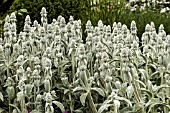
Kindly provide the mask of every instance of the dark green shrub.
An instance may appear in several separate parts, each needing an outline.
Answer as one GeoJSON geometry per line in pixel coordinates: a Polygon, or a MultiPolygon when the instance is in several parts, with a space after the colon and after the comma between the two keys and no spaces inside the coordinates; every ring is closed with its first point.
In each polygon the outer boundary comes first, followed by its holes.
{"type": "Polygon", "coordinates": [[[152,22],[156,23],[155,24],[156,29],[159,29],[157,28],[161,25],[159,24],[163,24],[167,33],[169,34],[170,32],[170,26],[168,26],[168,23],[170,23],[169,17],[170,19],[170,13],[160,13],[160,10],[151,11],[151,10],[139,11],[139,8],[137,11],[133,12],[129,11],[131,10],[127,10],[123,12],[122,12],[120,17],[122,17],[117,21],[119,21],[123,24],[125,24],[129,27],[127,28],[130,28],[131,21],[134,20],[135,20],[138,28],[138,36],[141,37],[143,32],[144,32],[146,24],[150,24],[152,22]]]}

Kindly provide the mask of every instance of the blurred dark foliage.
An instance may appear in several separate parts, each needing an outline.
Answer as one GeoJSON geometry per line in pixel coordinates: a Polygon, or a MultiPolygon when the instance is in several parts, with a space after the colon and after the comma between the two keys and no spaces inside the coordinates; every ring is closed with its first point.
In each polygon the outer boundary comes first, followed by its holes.
{"type": "Polygon", "coordinates": [[[44,7],[47,9],[48,13],[48,23],[51,23],[53,18],[57,19],[56,18],[60,15],[64,16],[65,18],[67,22],[71,14],[75,19],[81,19],[83,10],[85,10],[85,8],[81,6],[85,0],[15,0],[7,12],[7,14],[10,14],[12,12],[17,11],[21,9],[27,9],[28,13],[23,13],[22,15],[18,15],[17,13],[17,19],[18,31],[22,31],[25,17],[27,16],[25,15],[30,15],[32,22],[35,20],[38,20],[36,21],[40,22],[41,16],[40,17],[40,12],[43,6],[44,7]]]}

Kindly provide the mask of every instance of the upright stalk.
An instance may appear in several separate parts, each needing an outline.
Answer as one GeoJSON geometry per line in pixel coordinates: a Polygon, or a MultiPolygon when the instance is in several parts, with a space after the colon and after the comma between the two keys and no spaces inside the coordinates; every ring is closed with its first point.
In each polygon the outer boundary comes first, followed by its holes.
{"type": "Polygon", "coordinates": [[[9,99],[9,113],[13,113],[11,111],[11,105],[10,107],[11,101],[10,97],[9,99]]]}
{"type": "Polygon", "coordinates": [[[25,101],[24,97],[21,101],[21,109],[22,113],[25,113],[25,101]]]}
{"type": "MultiPolygon", "coordinates": [[[[132,74],[132,79],[131,83],[134,88],[134,91],[137,102],[140,103],[141,101],[141,100],[137,86],[135,80],[134,76],[132,74]]],[[[142,106],[142,113],[146,113],[146,112],[143,105],[142,106]]]]}
{"type": "MultiPolygon", "coordinates": [[[[34,102],[36,102],[36,87],[34,85],[34,102]]],[[[36,108],[36,105],[33,107],[36,108]]]]}
{"type": "Polygon", "coordinates": [[[96,109],[95,105],[93,101],[93,99],[90,92],[89,92],[87,96],[89,102],[89,106],[92,112],[90,113],[98,113],[96,109]]]}
{"type": "Polygon", "coordinates": [[[90,64],[91,76],[93,76],[93,54],[90,60],[90,64]]]}
{"type": "Polygon", "coordinates": [[[71,55],[72,61],[72,73],[71,82],[72,80],[74,84],[74,80],[75,70],[75,52],[74,48],[71,55]]]}
{"type": "Polygon", "coordinates": [[[114,113],[118,113],[118,109],[116,105],[114,108],[114,113]]]}
{"type": "Polygon", "coordinates": [[[74,108],[71,96],[71,91],[69,94],[70,105],[70,109],[71,113],[73,113],[74,108]]]}
{"type": "MultiPolygon", "coordinates": [[[[164,79],[163,72],[160,72],[161,80],[161,85],[165,84],[164,83],[164,79]]],[[[163,103],[166,103],[164,91],[164,89],[162,89],[163,95],[163,103]]],[[[168,111],[166,107],[164,107],[164,112],[167,113],[168,113],[168,111]]]]}

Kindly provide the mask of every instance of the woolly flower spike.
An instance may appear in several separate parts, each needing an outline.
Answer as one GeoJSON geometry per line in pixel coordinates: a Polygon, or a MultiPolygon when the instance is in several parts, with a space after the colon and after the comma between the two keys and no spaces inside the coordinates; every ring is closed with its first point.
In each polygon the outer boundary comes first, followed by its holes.
{"type": "Polygon", "coordinates": [[[12,32],[16,32],[16,28],[17,28],[16,24],[12,23],[14,24],[11,24],[11,30],[12,32]]]}
{"type": "Polygon", "coordinates": [[[40,13],[42,16],[47,16],[47,13],[49,12],[47,12],[45,7],[43,7],[40,13]]]}
{"type": "Polygon", "coordinates": [[[103,23],[100,19],[98,22],[98,27],[102,25],[103,27],[103,23]]]}
{"type": "Polygon", "coordinates": [[[93,27],[90,20],[88,20],[86,24],[86,28],[85,32],[90,33],[92,33],[93,27]]]}
{"type": "Polygon", "coordinates": [[[88,20],[86,24],[86,26],[91,26],[92,25],[90,20],[88,20]]]}
{"type": "Polygon", "coordinates": [[[60,24],[66,24],[65,18],[63,16],[60,21],[60,24]]]}
{"type": "Polygon", "coordinates": [[[46,28],[42,27],[39,29],[40,33],[40,34],[44,34],[45,33],[45,29],[46,28]]]}
{"type": "Polygon", "coordinates": [[[47,27],[47,31],[48,33],[52,33],[53,29],[52,25],[50,23],[47,27]]]}
{"type": "Polygon", "coordinates": [[[137,22],[133,21],[131,23],[131,29],[136,28],[136,23],[137,22]]]}
{"type": "Polygon", "coordinates": [[[122,27],[122,24],[119,22],[118,21],[117,27],[120,28],[122,27]]]}
{"type": "Polygon", "coordinates": [[[10,23],[6,22],[5,21],[4,28],[5,33],[6,32],[10,30],[10,23]]]}
{"type": "Polygon", "coordinates": [[[57,19],[58,22],[60,22],[62,17],[60,14],[57,19]]]}
{"type": "Polygon", "coordinates": [[[25,24],[24,28],[24,32],[29,32],[30,30],[30,25],[26,24],[25,24]]]}
{"type": "Polygon", "coordinates": [[[111,32],[111,26],[109,24],[106,28],[106,32],[111,32]]]}
{"type": "Polygon", "coordinates": [[[117,23],[115,21],[113,24],[112,30],[113,29],[117,28],[117,23]]]}
{"type": "Polygon", "coordinates": [[[127,29],[127,27],[124,23],[122,26],[122,31],[128,30],[127,29]]]}
{"type": "Polygon", "coordinates": [[[12,14],[11,12],[10,19],[11,23],[13,23],[17,21],[16,18],[15,12],[13,12],[12,14]]]}
{"type": "Polygon", "coordinates": [[[73,16],[71,16],[69,17],[69,21],[72,25],[74,20],[73,16]]]}
{"type": "Polygon", "coordinates": [[[162,23],[159,27],[159,31],[165,30],[164,29],[164,27],[162,23]]]}
{"type": "Polygon", "coordinates": [[[31,23],[31,19],[29,15],[27,15],[25,19],[25,24],[26,24],[30,25],[31,23]]]}
{"type": "Polygon", "coordinates": [[[145,28],[145,31],[148,32],[151,30],[151,27],[148,23],[145,28]]]}
{"type": "Polygon", "coordinates": [[[150,24],[154,29],[155,27],[155,26],[154,22],[151,22],[150,24]]]}
{"type": "Polygon", "coordinates": [[[10,23],[10,18],[8,14],[5,19],[5,23],[6,22],[10,23]]]}
{"type": "Polygon", "coordinates": [[[66,28],[67,32],[71,32],[72,27],[71,23],[68,23],[66,26],[66,28]]]}

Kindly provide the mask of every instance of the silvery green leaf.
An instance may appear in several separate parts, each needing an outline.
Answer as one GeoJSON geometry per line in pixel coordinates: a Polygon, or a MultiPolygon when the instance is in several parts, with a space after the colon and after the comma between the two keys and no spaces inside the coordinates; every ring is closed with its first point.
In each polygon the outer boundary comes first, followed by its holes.
{"type": "Polygon", "coordinates": [[[162,100],[164,99],[164,93],[163,92],[159,92],[155,95],[162,100]]]}
{"type": "Polygon", "coordinates": [[[137,71],[136,68],[132,68],[131,71],[132,69],[132,75],[136,75],[135,74],[137,75],[137,71]]]}
{"type": "Polygon", "coordinates": [[[18,113],[21,113],[20,109],[15,105],[13,104],[8,104],[13,107],[17,110],[18,113]]]}
{"type": "Polygon", "coordinates": [[[66,111],[65,110],[64,106],[63,105],[63,104],[58,101],[53,101],[54,104],[58,107],[59,107],[62,112],[66,111]]]}
{"type": "Polygon", "coordinates": [[[104,91],[100,88],[91,88],[91,90],[93,90],[97,92],[102,96],[105,97],[105,95],[104,91]]]}
{"type": "Polygon", "coordinates": [[[139,55],[143,58],[143,59],[146,63],[147,61],[146,55],[145,57],[143,54],[142,54],[139,55]]]}
{"type": "Polygon", "coordinates": [[[64,89],[64,94],[65,94],[71,90],[68,89],[64,89]]]}
{"type": "Polygon", "coordinates": [[[125,107],[121,109],[120,112],[121,113],[128,113],[132,112],[133,109],[129,107],[125,107]]]}
{"type": "Polygon", "coordinates": [[[154,68],[156,71],[157,68],[155,64],[148,64],[148,66],[154,68]]]}
{"type": "Polygon", "coordinates": [[[71,62],[67,59],[63,59],[59,64],[59,67],[62,68],[67,64],[71,62]]]}
{"type": "Polygon", "coordinates": [[[139,69],[140,74],[141,72],[142,77],[144,77],[145,81],[147,77],[147,73],[146,70],[142,69],[139,69]]]}
{"type": "Polygon", "coordinates": [[[9,86],[9,88],[8,86],[6,90],[7,92],[9,100],[10,99],[14,98],[15,92],[15,90],[13,86],[9,86]]]}
{"type": "Polygon", "coordinates": [[[166,85],[168,84],[163,84],[161,85],[156,87],[156,89],[154,90],[157,94],[159,91],[160,90],[163,88],[170,88],[170,86],[166,85]]]}
{"type": "Polygon", "coordinates": [[[98,113],[102,113],[105,109],[113,105],[114,104],[106,104],[102,105],[98,110],[98,113]]]}
{"type": "Polygon", "coordinates": [[[66,42],[63,40],[61,40],[61,41],[65,47],[65,49],[68,45],[67,42],[66,42]]]}
{"type": "Polygon", "coordinates": [[[139,90],[143,92],[142,93],[146,92],[151,98],[153,94],[152,93],[152,92],[144,88],[140,88],[139,90]]]}
{"type": "Polygon", "coordinates": [[[131,85],[127,87],[127,90],[126,88],[128,98],[131,98],[134,92],[134,87],[131,85]]]}
{"type": "Polygon", "coordinates": [[[73,89],[73,92],[84,90],[85,90],[85,88],[78,86],[77,87],[73,89]]]}
{"type": "Polygon", "coordinates": [[[83,111],[79,109],[78,110],[74,110],[75,113],[83,113],[83,111]]]}
{"type": "Polygon", "coordinates": [[[24,97],[24,93],[25,92],[21,91],[17,93],[17,101],[21,101],[24,97]]]}
{"type": "Polygon", "coordinates": [[[150,45],[148,45],[150,49],[151,47],[152,53],[153,51],[155,55],[156,53],[156,51],[154,47],[150,45]]]}
{"type": "Polygon", "coordinates": [[[163,73],[170,74],[170,71],[166,71],[163,73]]]}
{"type": "Polygon", "coordinates": [[[115,62],[119,62],[121,60],[117,59],[112,59],[114,60],[111,60],[108,62],[109,64],[115,62]]]}
{"type": "Polygon", "coordinates": [[[68,55],[72,55],[71,54],[73,50],[73,48],[70,48],[68,55]]]}
{"type": "Polygon", "coordinates": [[[113,98],[109,98],[111,99],[105,100],[103,104],[107,104],[113,101],[113,98]]]}
{"type": "Polygon", "coordinates": [[[152,108],[156,107],[154,106],[160,106],[158,107],[163,106],[170,110],[170,106],[164,103],[160,102],[156,102],[152,104],[151,105],[149,108],[148,112],[150,112],[152,108]]]}
{"type": "Polygon", "coordinates": [[[142,81],[135,79],[135,81],[139,83],[145,88],[146,88],[146,86],[142,81]]]}
{"type": "Polygon", "coordinates": [[[115,99],[124,101],[128,103],[128,106],[129,104],[131,108],[132,106],[132,105],[131,101],[123,97],[117,97],[119,96],[115,97],[115,99]]]}
{"type": "Polygon", "coordinates": [[[157,71],[153,73],[150,75],[150,79],[151,78],[160,73],[161,72],[157,71]]]}
{"type": "Polygon", "coordinates": [[[1,91],[0,93],[0,100],[3,101],[4,101],[3,95],[1,91]]]}
{"type": "Polygon", "coordinates": [[[154,103],[159,102],[159,99],[157,98],[152,98],[144,105],[147,107],[148,107],[154,103]]]}
{"type": "Polygon", "coordinates": [[[83,93],[80,97],[80,100],[83,106],[85,106],[85,101],[88,94],[88,91],[87,93],[83,93]]]}

